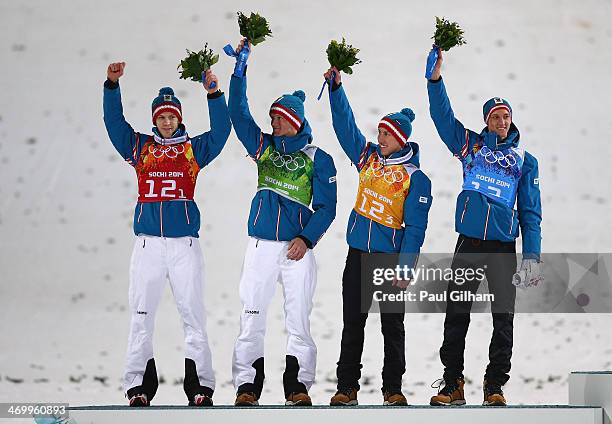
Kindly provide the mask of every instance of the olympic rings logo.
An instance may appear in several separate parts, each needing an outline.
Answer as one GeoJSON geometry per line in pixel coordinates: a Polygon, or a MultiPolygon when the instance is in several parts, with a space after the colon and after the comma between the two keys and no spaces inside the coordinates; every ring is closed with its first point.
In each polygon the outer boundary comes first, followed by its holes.
{"type": "Polygon", "coordinates": [[[282,155],[279,152],[275,151],[270,154],[269,159],[272,161],[273,165],[279,168],[285,167],[289,171],[295,171],[298,169],[304,168],[306,166],[306,162],[304,158],[300,156],[282,155]]]}
{"type": "Polygon", "coordinates": [[[185,152],[185,148],[184,143],[177,146],[159,146],[149,145],[149,153],[153,154],[154,157],[158,159],[163,157],[164,155],[169,158],[172,159],[176,158],[179,155],[185,152]]]}
{"type": "Polygon", "coordinates": [[[483,154],[484,158],[488,163],[493,164],[497,163],[503,168],[507,168],[515,166],[517,163],[516,157],[511,153],[505,155],[499,151],[493,151],[489,150],[483,154]]]}
{"type": "Polygon", "coordinates": [[[405,178],[405,174],[399,170],[395,170],[391,168],[384,168],[380,161],[373,161],[370,167],[371,174],[375,177],[379,178],[383,177],[386,182],[390,184],[396,183],[403,182],[405,178]]]}

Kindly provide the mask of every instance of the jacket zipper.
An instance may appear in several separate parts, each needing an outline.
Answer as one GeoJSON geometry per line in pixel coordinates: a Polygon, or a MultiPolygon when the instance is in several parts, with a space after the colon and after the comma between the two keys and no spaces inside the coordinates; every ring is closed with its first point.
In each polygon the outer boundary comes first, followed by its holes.
{"type": "Polygon", "coordinates": [[[259,201],[258,210],[256,216],[253,223],[253,226],[255,226],[257,222],[259,215],[262,202],[262,201],[261,197],[259,201]]]}
{"type": "Polygon", "coordinates": [[[487,233],[488,223],[490,213],[490,209],[491,207],[489,203],[488,206],[487,215],[484,228],[484,235],[483,240],[486,240],[487,233]]]}
{"type": "Polygon", "coordinates": [[[356,223],[357,213],[355,213],[353,224],[349,233],[349,234],[352,233],[352,232],[354,228],[356,223]]]}
{"type": "Polygon", "coordinates": [[[160,202],[160,231],[161,237],[164,237],[163,228],[163,210],[162,205],[163,207],[163,202],[160,202]]]}
{"type": "Polygon", "coordinates": [[[463,223],[464,217],[464,215],[467,209],[467,205],[469,201],[469,197],[468,195],[464,204],[464,208],[462,213],[460,222],[463,223]]]}
{"type": "Polygon", "coordinates": [[[280,207],[280,203],[278,206],[277,227],[276,225],[276,241],[279,241],[279,234],[280,216],[281,209],[280,207]]]}
{"type": "Polygon", "coordinates": [[[372,222],[371,218],[369,223],[368,238],[368,243],[367,247],[368,249],[368,253],[371,253],[370,250],[371,231],[372,226],[372,222]]]}
{"type": "Polygon", "coordinates": [[[186,217],[187,223],[189,225],[190,225],[190,221],[188,213],[187,203],[185,200],[184,204],[186,217]]]}
{"type": "Polygon", "coordinates": [[[299,223],[302,230],[304,229],[302,222],[302,212],[300,208],[299,213],[299,223]]]}
{"type": "Polygon", "coordinates": [[[512,234],[513,223],[514,215],[515,212],[513,208],[512,212],[512,216],[510,222],[509,234],[512,234]]]}
{"type": "Polygon", "coordinates": [[[140,219],[142,214],[143,207],[143,203],[140,203],[140,209],[139,214],[137,219],[137,223],[140,223],[140,219]]]}

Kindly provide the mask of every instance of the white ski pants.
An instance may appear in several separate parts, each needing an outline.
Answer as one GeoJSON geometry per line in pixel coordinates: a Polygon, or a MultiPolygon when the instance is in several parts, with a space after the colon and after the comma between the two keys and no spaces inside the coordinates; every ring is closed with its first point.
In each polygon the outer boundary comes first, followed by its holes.
{"type": "Polygon", "coordinates": [[[310,334],[310,316],[316,284],[316,264],[313,252],[310,248],[301,260],[297,261],[286,259],[289,242],[261,240],[250,237],[245,256],[239,290],[240,298],[243,306],[240,321],[240,333],[236,341],[233,356],[233,382],[236,389],[243,384],[254,382],[256,372],[252,365],[257,359],[264,356],[264,338],[266,326],[266,313],[274,294],[277,282],[281,282],[284,298],[285,327],[288,334],[286,354],[296,357],[299,365],[298,380],[310,390],[315,378],[317,348],[310,334]]]}
{"type": "Polygon", "coordinates": [[[203,299],[203,258],[198,239],[190,237],[168,238],[139,235],[136,239],[131,259],[130,269],[129,308],[131,316],[125,371],[123,379],[124,391],[141,384],[147,361],[153,357],[153,345],[152,341],[156,311],[168,278],[183,325],[185,342],[185,357],[191,359],[195,362],[200,385],[214,389],[215,383],[210,351],[206,331],[206,320],[203,299]]]}

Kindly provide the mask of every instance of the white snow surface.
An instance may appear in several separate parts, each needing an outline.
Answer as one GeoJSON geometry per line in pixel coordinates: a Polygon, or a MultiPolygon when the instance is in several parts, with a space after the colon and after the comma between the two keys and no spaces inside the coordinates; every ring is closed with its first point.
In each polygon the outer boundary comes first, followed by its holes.
{"type": "MultiPolygon", "coordinates": [[[[130,225],[137,195],[135,173],[113,149],[102,122],[102,84],[110,61],[127,61],[121,84],[126,118],[136,130],[150,131],[150,103],[161,86],[172,85],[181,101],[188,130],[193,135],[210,129],[204,90],[193,82],[179,80],[176,68],[186,49],[199,50],[206,41],[222,56],[214,69],[226,93],[234,61],[221,52],[222,45],[239,40],[235,11],[257,11],[269,19],[274,36],[255,48],[249,62],[249,97],[252,114],[263,129],[268,129],[268,107],[278,95],[300,89],[307,93],[306,114],[313,128],[315,143],[333,156],[338,170],[337,218],[316,248],[319,276],[311,329],[318,346],[317,381],[310,392],[315,403],[326,404],[335,389],[335,369],[341,337],[341,278],[346,252],[345,227],[358,185],[355,169],[341,150],[332,129],[327,95],[318,103],[316,99],[327,64],[325,49],[330,40],[344,38],[359,49],[362,62],[343,81],[361,130],[374,141],[377,122],[384,114],[410,106],[416,113],[412,139],[421,145],[421,167],[433,181],[433,202],[423,252],[450,252],[454,247],[453,213],[461,182],[461,168],[440,140],[429,116],[424,68],[436,15],[460,22],[469,43],[446,54],[443,74],[456,115],[471,129],[482,129],[482,102],[495,95],[511,101],[523,146],[539,159],[543,208],[543,251],[548,252],[603,252],[612,250],[610,183],[612,179],[608,78],[612,73],[612,0],[469,1],[285,2],[266,0],[248,1],[27,1],[0,2],[0,226],[0,401],[58,401],[74,404],[125,404],[120,386],[128,329],[127,297],[129,260],[134,236],[130,225]]],[[[195,197],[202,211],[201,241],[206,265],[207,325],[217,379],[216,404],[232,404],[231,363],[233,344],[239,328],[238,280],[247,239],[246,221],[256,182],[256,170],[233,131],[222,154],[201,173],[195,197]]],[[[515,343],[512,373],[505,390],[511,404],[567,403],[567,380],[570,370],[612,369],[611,315],[570,315],[518,314],[515,320],[515,343]]],[[[435,391],[428,385],[443,373],[438,354],[442,336],[443,314],[411,314],[406,316],[407,369],[403,386],[410,403],[424,404],[435,391]]],[[[155,356],[161,383],[155,404],[184,404],[182,326],[168,288],[156,316],[155,356]]],[[[280,289],[269,310],[266,346],[266,382],[262,404],[281,404],[285,338],[280,289]]],[[[491,329],[490,316],[474,314],[466,345],[467,403],[479,403],[491,329]]],[[[382,338],[378,316],[368,319],[360,403],[381,403],[382,338]]]]}

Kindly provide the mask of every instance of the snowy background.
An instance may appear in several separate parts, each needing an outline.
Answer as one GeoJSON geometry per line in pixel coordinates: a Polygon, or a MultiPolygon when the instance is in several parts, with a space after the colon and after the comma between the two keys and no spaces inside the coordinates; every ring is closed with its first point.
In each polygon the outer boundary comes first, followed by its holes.
{"type": "MultiPolygon", "coordinates": [[[[299,88],[307,92],[306,113],[315,133],[315,143],[333,155],[338,169],[339,202],[337,218],[316,250],[320,274],[311,328],[319,349],[317,381],[311,392],[315,403],[326,404],[333,392],[341,329],[341,276],[347,248],[344,239],[346,221],[356,193],[357,176],[332,133],[328,100],[315,100],[327,65],[325,49],[330,39],[344,37],[360,49],[363,62],[343,81],[362,131],[374,140],[376,124],[382,115],[409,106],[417,112],[412,139],[422,144],[421,166],[433,181],[434,200],[423,252],[448,252],[454,248],[453,212],[461,181],[461,169],[438,138],[428,112],[424,65],[436,14],[460,22],[469,44],[447,53],[443,73],[456,114],[469,128],[482,129],[481,103],[492,96],[506,96],[514,107],[514,120],[522,132],[522,145],[539,159],[544,216],[542,245],[545,252],[612,252],[612,232],[606,222],[611,214],[612,151],[608,77],[612,72],[612,0],[549,0],[508,2],[472,1],[285,2],[265,1],[186,2],[11,1],[0,2],[0,359],[0,401],[59,401],[74,404],[125,404],[120,385],[128,330],[127,295],[129,258],[133,242],[132,215],[137,194],[135,174],[110,145],[102,120],[102,84],[110,61],[128,62],[121,84],[126,116],[135,129],[150,131],[150,102],[161,86],[172,85],[182,102],[187,130],[194,135],[210,129],[203,88],[178,78],[176,67],[187,48],[198,51],[206,40],[218,53],[227,42],[237,43],[239,36],[234,12],[256,10],[269,19],[274,37],[254,49],[249,68],[249,95],[252,113],[262,127],[268,129],[268,105],[279,95],[299,88]]],[[[231,353],[239,325],[238,283],[245,245],[248,209],[255,187],[256,170],[232,131],[225,150],[200,176],[195,197],[204,215],[200,235],[206,263],[206,299],[209,336],[218,383],[214,402],[232,404],[231,353]]],[[[505,389],[510,403],[567,403],[567,374],[573,370],[612,369],[611,315],[517,315],[512,377],[505,389]]],[[[434,391],[428,385],[443,373],[437,353],[441,342],[443,315],[406,315],[408,365],[403,387],[411,404],[426,404],[434,391]]],[[[168,288],[158,312],[155,338],[156,360],[161,382],[155,404],[184,404],[182,328],[168,288]]],[[[281,404],[285,337],[280,289],[268,314],[265,404],[281,404]]],[[[466,345],[467,403],[481,403],[481,382],[487,360],[490,316],[474,316],[466,345]]],[[[373,315],[368,322],[360,403],[381,403],[382,340],[379,317],[373,315]]],[[[214,69],[226,91],[234,61],[224,55],[214,69]]]]}

